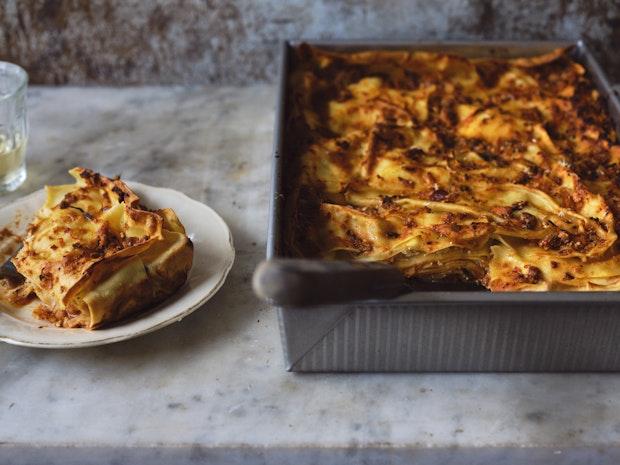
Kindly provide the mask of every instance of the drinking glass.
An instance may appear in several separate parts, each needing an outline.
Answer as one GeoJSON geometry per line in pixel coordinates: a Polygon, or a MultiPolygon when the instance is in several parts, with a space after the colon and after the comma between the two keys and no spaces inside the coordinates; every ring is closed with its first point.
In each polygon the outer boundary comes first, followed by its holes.
{"type": "Polygon", "coordinates": [[[28,135],[28,127],[26,105],[26,96],[28,76],[24,69],[14,64],[0,61],[0,193],[12,191],[18,188],[26,178],[25,152],[28,135]]]}

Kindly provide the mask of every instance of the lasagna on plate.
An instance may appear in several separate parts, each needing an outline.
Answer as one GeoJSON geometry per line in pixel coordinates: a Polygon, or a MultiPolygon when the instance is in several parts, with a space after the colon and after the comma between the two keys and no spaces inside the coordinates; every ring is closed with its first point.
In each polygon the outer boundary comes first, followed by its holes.
{"type": "Polygon", "coordinates": [[[192,265],[193,247],[173,209],[150,210],[141,204],[138,196],[120,179],[110,179],[83,168],[74,168],[69,173],[76,179],[73,185],[46,186],[47,199],[28,228],[21,250],[12,260],[18,272],[25,277],[25,283],[15,288],[4,280],[2,288],[4,296],[15,303],[25,303],[28,296],[37,297],[42,303],[34,309],[35,316],[61,327],[79,327],[93,329],[148,308],[168,297],[183,285],[192,265]]]}
{"type": "Polygon", "coordinates": [[[561,48],[546,55],[512,59],[474,59],[421,51],[373,51],[350,53],[329,52],[303,44],[295,49],[289,87],[287,150],[293,161],[287,238],[295,256],[387,262],[396,266],[408,277],[434,281],[458,280],[476,283],[493,291],[620,290],[620,250],[616,236],[620,228],[620,145],[605,105],[583,66],[571,59],[569,51],[561,48]]]}

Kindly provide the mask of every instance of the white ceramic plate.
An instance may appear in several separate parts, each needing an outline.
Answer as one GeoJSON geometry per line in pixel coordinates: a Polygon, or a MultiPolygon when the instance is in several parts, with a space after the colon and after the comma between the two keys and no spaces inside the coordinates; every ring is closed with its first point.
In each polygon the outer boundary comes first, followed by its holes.
{"type": "MultiPolygon", "coordinates": [[[[32,316],[30,308],[12,309],[0,306],[0,340],[17,345],[45,348],[74,348],[107,344],[128,339],[151,332],[180,320],[201,306],[214,295],[223,283],[234,261],[234,251],[231,233],[223,219],[209,207],[174,190],[149,186],[134,182],[127,183],[140,197],[142,202],[151,209],[170,207],[176,212],[194,245],[194,260],[187,282],[180,290],[160,305],[133,318],[102,329],[93,330],[57,328],[32,316]]],[[[44,202],[45,194],[43,189],[0,209],[0,228],[4,226],[19,234],[23,234],[27,225],[44,202]]]]}

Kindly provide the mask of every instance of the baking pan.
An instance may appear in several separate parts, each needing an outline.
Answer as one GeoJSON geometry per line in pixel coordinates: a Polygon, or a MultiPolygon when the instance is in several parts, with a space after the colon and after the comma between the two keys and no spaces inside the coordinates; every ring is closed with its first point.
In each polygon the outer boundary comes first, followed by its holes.
{"type": "MultiPolygon", "coordinates": [[[[308,307],[281,307],[277,308],[287,370],[301,372],[373,372],[403,371],[454,372],[539,372],[620,371],[620,292],[547,292],[491,293],[487,291],[450,291],[440,287],[435,291],[423,291],[409,294],[399,299],[363,301],[308,307]]],[[[573,57],[588,69],[601,94],[607,101],[611,116],[620,134],[620,102],[583,41],[481,42],[401,42],[387,41],[345,42],[303,41],[329,50],[350,51],[381,49],[424,50],[446,52],[472,57],[511,57],[541,54],[559,47],[574,46],[573,57]]],[[[288,257],[283,233],[285,220],[287,154],[284,150],[286,137],[287,83],[291,48],[303,42],[285,41],[281,49],[280,82],[274,140],[272,190],[267,251],[267,259],[288,257]]]]}

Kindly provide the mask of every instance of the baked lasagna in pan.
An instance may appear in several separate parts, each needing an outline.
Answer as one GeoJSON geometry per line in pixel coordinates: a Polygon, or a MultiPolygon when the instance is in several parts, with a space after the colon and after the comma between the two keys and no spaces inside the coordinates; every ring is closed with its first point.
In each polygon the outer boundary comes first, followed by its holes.
{"type": "Polygon", "coordinates": [[[560,49],[546,55],[513,59],[470,59],[445,54],[417,51],[330,52],[303,44],[294,50],[288,87],[287,150],[294,164],[290,167],[287,243],[295,256],[390,262],[407,276],[436,281],[457,279],[479,284],[493,291],[620,290],[620,249],[616,240],[620,225],[620,146],[605,104],[582,65],[571,59],[569,50],[560,49]]]}
{"type": "Polygon", "coordinates": [[[120,179],[110,179],[83,168],[74,168],[69,173],[76,179],[73,185],[46,186],[47,199],[28,228],[21,250],[12,260],[18,272],[26,278],[20,289],[12,291],[14,295],[25,296],[30,290],[44,303],[35,309],[35,316],[63,327],[81,327],[93,329],[154,305],[175,292],[185,281],[192,264],[193,247],[174,211],[170,209],[152,211],[141,205],[139,197],[120,179]]]}

